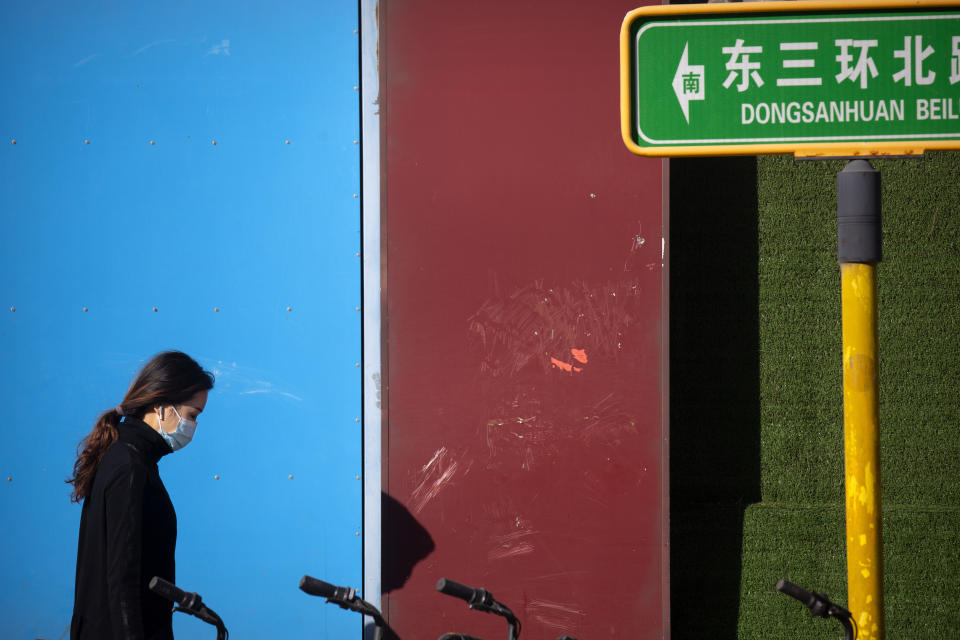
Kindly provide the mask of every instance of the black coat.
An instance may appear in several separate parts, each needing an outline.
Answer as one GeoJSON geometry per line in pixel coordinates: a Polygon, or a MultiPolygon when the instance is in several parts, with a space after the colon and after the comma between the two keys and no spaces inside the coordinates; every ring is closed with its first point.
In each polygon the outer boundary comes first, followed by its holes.
{"type": "Polygon", "coordinates": [[[155,575],[175,583],[176,513],[158,473],[157,461],[172,450],[162,437],[147,424],[129,416],[118,426],[119,440],[108,447],[97,469],[91,489],[83,504],[79,534],[74,607],[71,629],[71,640],[172,640],[172,604],[149,591],[148,582],[155,575]]]}

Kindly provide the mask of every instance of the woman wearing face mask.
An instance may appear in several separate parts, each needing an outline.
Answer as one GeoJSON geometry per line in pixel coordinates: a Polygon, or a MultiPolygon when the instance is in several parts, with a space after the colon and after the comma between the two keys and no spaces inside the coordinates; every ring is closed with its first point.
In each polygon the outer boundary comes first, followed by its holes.
{"type": "Polygon", "coordinates": [[[72,501],[83,501],[79,535],[74,610],[71,625],[71,640],[168,640],[172,638],[171,603],[150,592],[147,585],[154,575],[175,583],[174,558],[176,539],[176,513],[157,471],[160,458],[185,446],[191,440],[213,384],[213,376],[183,352],[171,351],[156,355],[143,367],[120,404],[101,415],[90,433],[81,443],[74,468],[72,501]]]}

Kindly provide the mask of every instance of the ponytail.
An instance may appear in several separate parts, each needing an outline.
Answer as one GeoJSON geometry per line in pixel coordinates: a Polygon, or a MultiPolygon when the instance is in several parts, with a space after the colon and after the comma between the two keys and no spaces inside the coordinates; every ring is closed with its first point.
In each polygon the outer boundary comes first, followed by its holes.
{"type": "Polygon", "coordinates": [[[72,502],[79,502],[86,498],[89,493],[97,468],[107,448],[119,438],[118,428],[122,415],[122,408],[118,407],[104,412],[98,419],[93,429],[80,443],[78,447],[78,456],[74,466],[73,477],[66,481],[74,487],[70,497],[72,502]]]}

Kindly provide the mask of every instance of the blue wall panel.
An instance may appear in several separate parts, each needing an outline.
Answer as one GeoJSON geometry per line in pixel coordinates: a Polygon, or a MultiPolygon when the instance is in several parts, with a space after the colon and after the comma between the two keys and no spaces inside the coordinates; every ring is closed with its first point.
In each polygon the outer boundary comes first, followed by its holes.
{"type": "MultiPolygon", "coordinates": [[[[170,347],[185,350],[218,376],[193,444],[161,461],[161,472],[179,514],[178,584],[201,592],[238,638],[359,636],[360,619],[299,593],[298,577],[307,572],[342,584],[361,585],[361,378],[359,146],[357,3],[209,2],[128,3],[6,2],[0,6],[0,172],[5,183],[0,208],[0,368],[5,441],[0,450],[0,502],[5,524],[0,534],[0,637],[62,638],[70,619],[79,506],[68,503],[68,477],[77,445],[100,412],[119,403],[134,373],[154,353],[170,347]]],[[[191,618],[175,617],[178,638],[211,637],[210,628],[191,618]]]]}

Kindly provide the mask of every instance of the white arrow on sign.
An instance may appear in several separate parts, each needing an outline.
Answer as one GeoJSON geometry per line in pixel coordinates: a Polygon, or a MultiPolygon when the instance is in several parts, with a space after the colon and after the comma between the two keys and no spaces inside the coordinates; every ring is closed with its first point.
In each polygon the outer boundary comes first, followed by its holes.
{"type": "Polygon", "coordinates": [[[678,66],[672,85],[686,120],[689,125],[689,102],[695,100],[705,100],[705,90],[704,65],[688,65],[688,43],[685,43],[685,47],[678,66]]]}

